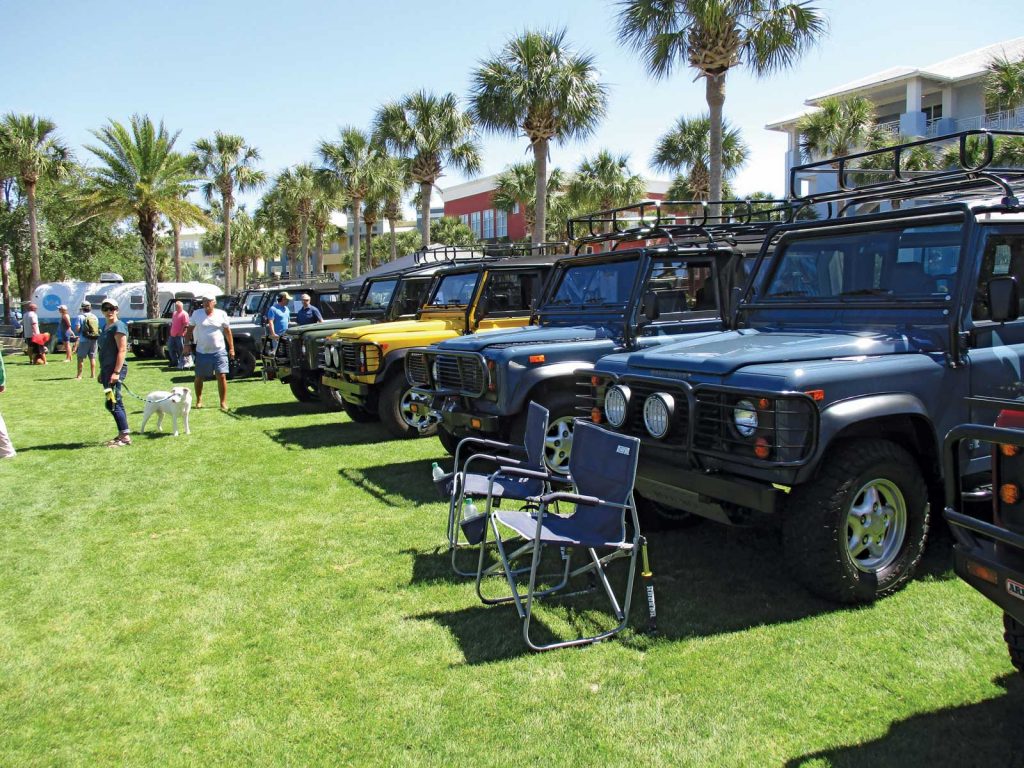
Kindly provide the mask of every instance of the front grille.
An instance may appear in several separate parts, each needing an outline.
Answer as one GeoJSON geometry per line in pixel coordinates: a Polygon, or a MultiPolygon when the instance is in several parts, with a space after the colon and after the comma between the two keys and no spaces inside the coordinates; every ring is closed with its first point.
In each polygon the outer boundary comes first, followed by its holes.
{"type": "Polygon", "coordinates": [[[415,386],[429,386],[429,370],[428,357],[426,353],[422,351],[413,350],[408,353],[406,357],[406,367],[407,379],[409,383],[415,386]]]}
{"type": "Polygon", "coordinates": [[[341,370],[350,373],[358,373],[358,350],[356,344],[346,343],[341,344],[341,370]]]}
{"type": "Polygon", "coordinates": [[[315,364],[318,369],[325,368],[326,360],[325,343],[324,339],[318,339],[312,342],[315,348],[315,364]]]}
{"type": "Polygon", "coordinates": [[[293,346],[293,340],[288,338],[287,336],[280,336],[275,358],[279,361],[290,361],[292,357],[291,350],[293,346]]]}
{"type": "Polygon", "coordinates": [[[438,378],[434,385],[439,389],[456,391],[460,394],[472,397],[480,397],[485,391],[487,378],[482,358],[477,355],[438,353],[436,357],[436,367],[438,378]]]}

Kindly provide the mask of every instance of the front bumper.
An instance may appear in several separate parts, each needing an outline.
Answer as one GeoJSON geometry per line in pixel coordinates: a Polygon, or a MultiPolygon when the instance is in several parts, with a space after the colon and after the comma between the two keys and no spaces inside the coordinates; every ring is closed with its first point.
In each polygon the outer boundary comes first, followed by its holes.
{"type": "Polygon", "coordinates": [[[359,382],[351,382],[326,373],[322,377],[321,382],[324,386],[332,388],[337,390],[345,401],[360,406],[365,406],[369,399],[371,387],[367,384],[359,382]]]}
{"type": "Polygon", "coordinates": [[[460,410],[457,406],[451,408],[446,405],[438,412],[440,416],[440,422],[447,431],[453,434],[469,433],[496,434],[501,432],[501,425],[499,417],[492,415],[481,415],[460,410]]]}
{"type": "Polygon", "coordinates": [[[956,512],[947,507],[945,513],[955,537],[955,572],[961,578],[1017,621],[1024,624],[1024,535],[1016,533],[956,512]],[[981,577],[986,571],[994,579],[994,583],[981,577]]]}

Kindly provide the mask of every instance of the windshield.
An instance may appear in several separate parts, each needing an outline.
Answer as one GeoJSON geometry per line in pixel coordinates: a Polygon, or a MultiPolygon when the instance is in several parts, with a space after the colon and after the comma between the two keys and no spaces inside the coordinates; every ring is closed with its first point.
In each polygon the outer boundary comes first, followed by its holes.
{"type": "Polygon", "coordinates": [[[241,305],[241,314],[247,315],[256,313],[259,309],[264,292],[260,291],[258,292],[251,292],[246,294],[241,305]]]}
{"type": "Polygon", "coordinates": [[[662,318],[683,312],[718,310],[717,292],[715,286],[713,269],[710,262],[690,262],[684,259],[676,258],[654,261],[645,291],[657,293],[659,312],[662,318]]]}
{"type": "Polygon", "coordinates": [[[625,307],[630,299],[638,265],[637,259],[610,263],[606,262],[572,266],[563,272],[558,286],[548,302],[548,307],[552,308],[561,306],[570,307],[625,307]]]}
{"type": "Polygon", "coordinates": [[[428,304],[432,307],[461,306],[468,305],[473,297],[479,276],[478,272],[449,274],[440,280],[428,304]]]}
{"type": "Polygon", "coordinates": [[[862,298],[931,299],[947,296],[954,289],[960,254],[961,232],[960,223],[866,231],[845,235],[833,235],[795,241],[787,245],[777,258],[770,279],[761,292],[761,300],[848,301],[862,298]]]}
{"type": "Polygon", "coordinates": [[[398,282],[397,278],[388,280],[377,280],[373,281],[369,284],[363,300],[359,305],[359,309],[386,309],[389,304],[391,297],[398,282]]]}
{"type": "Polygon", "coordinates": [[[425,293],[430,283],[429,279],[421,278],[416,279],[404,278],[400,281],[395,297],[395,304],[398,314],[413,314],[419,309],[423,302],[425,293]]]}

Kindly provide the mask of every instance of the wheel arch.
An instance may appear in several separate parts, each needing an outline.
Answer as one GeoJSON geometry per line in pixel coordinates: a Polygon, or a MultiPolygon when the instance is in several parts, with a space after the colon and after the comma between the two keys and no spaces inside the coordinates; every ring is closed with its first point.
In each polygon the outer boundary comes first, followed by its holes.
{"type": "Polygon", "coordinates": [[[526,408],[526,404],[531,400],[540,400],[555,393],[568,392],[574,395],[578,393],[577,374],[583,370],[591,370],[594,366],[593,361],[567,361],[540,367],[528,372],[521,380],[509,404],[511,413],[516,414],[526,408]]]}

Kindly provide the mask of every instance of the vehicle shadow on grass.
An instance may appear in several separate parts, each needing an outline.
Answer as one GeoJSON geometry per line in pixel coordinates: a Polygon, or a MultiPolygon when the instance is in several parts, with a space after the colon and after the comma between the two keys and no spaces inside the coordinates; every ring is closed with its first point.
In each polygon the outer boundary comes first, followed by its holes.
{"type": "MultiPolygon", "coordinates": [[[[289,427],[264,431],[269,437],[289,450],[305,450],[349,446],[378,444],[388,439],[382,429],[373,425],[364,425],[342,422],[334,422],[326,424],[315,424],[299,427],[289,427]]],[[[421,471],[423,462],[419,462],[421,471]]]]}
{"type": "Polygon", "coordinates": [[[884,736],[863,744],[836,747],[792,759],[785,764],[789,768],[823,765],[862,767],[866,768],[883,765],[898,765],[903,768],[977,765],[1024,768],[1024,729],[1021,725],[1021,713],[1024,709],[1024,676],[1008,674],[994,680],[996,684],[1004,688],[1006,693],[978,703],[948,708],[914,716],[892,724],[884,736]]]}
{"type": "MultiPolygon", "coordinates": [[[[406,507],[434,502],[439,502],[438,506],[441,511],[441,503],[429,475],[429,465],[420,459],[405,462],[364,468],[341,468],[338,473],[351,483],[389,506],[406,507]]],[[[441,517],[439,512],[439,532],[447,513],[447,505],[443,507],[445,517],[441,517]]]]}

